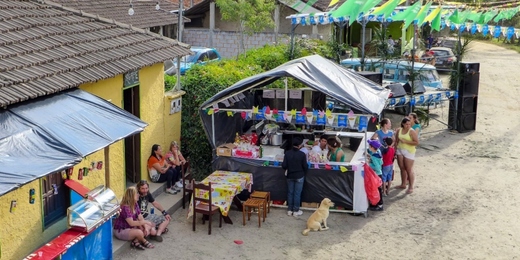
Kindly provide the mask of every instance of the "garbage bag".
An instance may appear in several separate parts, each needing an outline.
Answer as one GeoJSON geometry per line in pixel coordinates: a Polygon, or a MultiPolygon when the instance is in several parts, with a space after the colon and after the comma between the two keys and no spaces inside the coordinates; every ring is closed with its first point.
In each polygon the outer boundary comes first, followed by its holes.
{"type": "Polygon", "coordinates": [[[378,189],[382,184],[382,180],[381,179],[368,164],[364,164],[364,178],[365,190],[369,201],[371,205],[376,205],[379,201],[380,199],[380,195],[378,189]]]}

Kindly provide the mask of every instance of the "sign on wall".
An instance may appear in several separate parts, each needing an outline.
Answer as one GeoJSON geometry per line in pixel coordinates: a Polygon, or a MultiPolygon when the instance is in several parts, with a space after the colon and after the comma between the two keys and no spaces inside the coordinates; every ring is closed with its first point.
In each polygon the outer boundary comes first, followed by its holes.
{"type": "Polygon", "coordinates": [[[137,70],[136,71],[132,71],[124,74],[123,76],[124,82],[124,87],[128,87],[134,85],[139,84],[139,74],[137,70]]]}
{"type": "Polygon", "coordinates": [[[182,105],[182,98],[179,98],[171,100],[170,107],[170,114],[173,114],[181,111],[182,105]]]}

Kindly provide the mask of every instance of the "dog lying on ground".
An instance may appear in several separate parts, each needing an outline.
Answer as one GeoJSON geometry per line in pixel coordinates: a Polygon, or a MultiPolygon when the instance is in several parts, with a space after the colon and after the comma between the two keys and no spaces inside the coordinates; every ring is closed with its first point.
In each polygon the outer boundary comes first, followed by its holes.
{"type": "Polygon", "coordinates": [[[327,219],[329,215],[329,208],[334,206],[334,204],[330,199],[326,198],[324,198],[320,204],[319,208],[308,218],[307,225],[307,229],[303,230],[302,234],[306,237],[311,230],[316,231],[328,230],[329,229],[327,225],[327,219]]]}

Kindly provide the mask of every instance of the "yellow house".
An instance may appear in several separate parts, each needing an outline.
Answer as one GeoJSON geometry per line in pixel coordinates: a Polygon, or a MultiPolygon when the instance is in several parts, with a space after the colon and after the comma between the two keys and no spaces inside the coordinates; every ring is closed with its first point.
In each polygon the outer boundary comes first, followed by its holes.
{"type": "MultiPolygon", "coordinates": [[[[72,9],[35,1],[3,0],[7,10],[0,13],[0,126],[0,229],[0,259],[21,259],[66,230],[66,211],[70,204],[70,189],[64,185],[64,179],[71,179],[79,182],[90,189],[103,185],[113,190],[119,199],[123,196],[127,180],[134,181],[147,177],[146,162],[152,145],[156,143],[165,146],[172,140],[179,140],[181,113],[173,107],[185,92],[164,93],[163,61],[189,54],[189,46],[149,32],[72,9]],[[107,123],[105,116],[93,110],[64,105],[44,114],[54,103],[45,105],[48,100],[67,100],[71,90],[86,96],[94,95],[115,113],[114,120],[107,123]],[[119,130],[120,123],[130,114],[135,116],[134,121],[145,121],[147,127],[137,127],[116,138],[103,136],[106,141],[103,145],[94,147],[90,138],[106,129],[119,130]],[[75,119],[87,123],[81,127],[73,123],[75,119]],[[79,169],[89,169],[89,174],[80,174],[79,169]],[[45,124],[31,124],[31,118],[45,124]],[[41,136],[50,137],[53,144],[41,136]],[[72,139],[74,144],[61,141],[72,139]],[[54,156],[53,151],[64,156],[54,156]],[[58,142],[65,145],[51,145],[58,142]]],[[[80,103],[86,100],[76,99],[80,103]]]]}

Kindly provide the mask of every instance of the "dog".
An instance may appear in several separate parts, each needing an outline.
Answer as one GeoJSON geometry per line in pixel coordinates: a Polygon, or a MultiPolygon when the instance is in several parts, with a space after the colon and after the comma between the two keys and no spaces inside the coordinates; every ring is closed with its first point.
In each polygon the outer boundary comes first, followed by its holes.
{"type": "Polygon", "coordinates": [[[307,229],[303,230],[302,233],[306,237],[311,230],[316,231],[320,231],[327,230],[329,229],[327,225],[327,219],[329,215],[329,208],[334,206],[334,203],[329,199],[328,198],[324,198],[320,204],[319,208],[308,218],[307,225],[307,229]]]}

